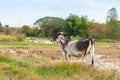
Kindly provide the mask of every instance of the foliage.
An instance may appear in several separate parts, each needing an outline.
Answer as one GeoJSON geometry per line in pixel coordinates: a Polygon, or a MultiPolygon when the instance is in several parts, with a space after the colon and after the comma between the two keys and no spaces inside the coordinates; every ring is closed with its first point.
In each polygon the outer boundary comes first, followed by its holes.
{"type": "Polygon", "coordinates": [[[24,41],[26,39],[24,37],[20,36],[18,36],[17,39],[19,41],[24,41]]]}
{"type": "Polygon", "coordinates": [[[74,14],[71,14],[67,17],[69,18],[66,18],[67,27],[66,25],[65,30],[67,32],[69,36],[77,36],[78,35],[82,37],[88,37],[89,26],[90,27],[92,25],[93,21],[89,21],[87,17],[88,16],[82,16],[80,17],[74,14]]]}
{"type": "Polygon", "coordinates": [[[0,21],[0,32],[4,31],[2,29],[2,23],[0,21]]]}
{"type": "Polygon", "coordinates": [[[34,28],[30,28],[28,31],[27,29],[26,36],[39,36],[39,29],[36,27],[32,27],[34,28]]]}
{"type": "Polygon", "coordinates": [[[96,39],[103,39],[107,38],[106,34],[107,36],[107,28],[106,24],[95,23],[90,27],[89,32],[89,36],[96,39]]]}
{"type": "Polygon", "coordinates": [[[107,14],[108,14],[107,17],[107,22],[112,21],[117,21],[118,19],[118,15],[117,11],[115,7],[114,7],[110,9],[107,14]]]}
{"type": "Polygon", "coordinates": [[[30,26],[26,25],[23,25],[21,29],[22,29],[22,31],[26,36],[27,34],[28,30],[29,32],[30,26]]]}
{"type": "Polygon", "coordinates": [[[108,37],[111,38],[116,39],[120,37],[120,25],[118,19],[118,14],[116,8],[111,8],[108,12],[107,18],[107,22],[108,30],[107,28],[108,32],[107,30],[108,34],[108,37]]]}
{"type": "Polygon", "coordinates": [[[10,35],[10,30],[9,25],[5,25],[5,33],[6,35],[10,35]]]}
{"type": "MultiPolygon", "coordinates": [[[[2,26],[2,24],[0,21],[0,34],[12,35],[16,36],[21,35],[21,37],[17,37],[18,39],[18,41],[23,41],[25,36],[28,37],[41,37],[41,38],[45,37],[49,38],[56,35],[57,33],[61,31],[66,33],[66,36],[71,36],[78,39],[82,38],[89,37],[97,39],[116,39],[116,40],[120,39],[120,21],[118,19],[118,14],[116,8],[112,8],[110,9],[109,9],[107,14],[106,23],[97,23],[92,20],[89,20],[87,16],[79,16],[75,14],[71,14],[66,18],[65,19],[57,17],[48,16],[41,18],[40,18],[34,22],[34,25],[36,26],[23,25],[24,26],[17,28],[19,27],[9,27],[9,25],[2,26]]],[[[0,39],[0,41],[4,41],[4,39],[0,39]]],[[[9,40],[8,38],[7,40],[9,40]]],[[[5,40],[6,42],[6,39],[5,40]]]]}
{"type": "Polygon", "coordinates": [[[47,36],[52,36],[58,32],[63,30],[64,25],[65,27],[65,23],[64,19],[57,17],[50,17],[46,16],[48,17],[44,17],[37,20],[36,21],[34,24],[39,27],[41,31],[41,35],[44,36],[49,37],[47,36]]]}
{"type": "Polygon", "coordinates": [[[32,27],[31,29],[31,27],[27,25],[23,25],[22,29],[21,27],[23,33],[27,36],[38,36],[39,34],[39,29],[36,27],[32,27]]]}
{"type": "Polygon", "coordinates": [[[0,27],[2,27],[2,23],[0,21],[0,27]]]}

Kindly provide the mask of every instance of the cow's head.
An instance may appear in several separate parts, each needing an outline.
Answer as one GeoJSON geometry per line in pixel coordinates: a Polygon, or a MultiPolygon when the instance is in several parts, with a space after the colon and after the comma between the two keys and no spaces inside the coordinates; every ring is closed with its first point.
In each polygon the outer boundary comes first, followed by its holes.
{"type": "Polygon", "coordinates": [[[65,33],[63,32],[58,32],[57,35],[55,35],[51,41],[55,43],[60,43],[60,41],[65,42],[65,33]]]}

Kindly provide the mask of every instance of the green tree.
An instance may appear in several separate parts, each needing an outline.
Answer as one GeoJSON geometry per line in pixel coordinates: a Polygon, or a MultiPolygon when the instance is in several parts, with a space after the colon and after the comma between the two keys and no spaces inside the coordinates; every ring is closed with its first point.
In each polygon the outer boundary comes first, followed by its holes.
{"type": "Polygon", "coordinates": [[[9,28],[10,30],[9,25],[5,25],[6,31],[5,29],[5,34],[8,35],[10,34],[10,32],[9,28]]]}
{"type": "Polygon", "coordinates": [[[67,26],[65,28],[66,32],[70,35],[68,36],[78,36],[85,37],[90,35],[88,35],[89,29],[89,27],[92,25],[93,21],[89,21],[87,17],[88,16],[82,16],[80,17],[74,14],[70,14],[68,17],[67,19],[66,17],[66,22],[67,26]]]}
{"type": "Polygon", "coordinates": [[[58,32],[63,30],[63,29],[65,25],[65,20],[61,18],[55,17],[50,17],[46,16],[48,17],[44,17],[37,20],[34,24],[35,25],[39,27],[41,31],[41,35],[44,36],[52,36],[58,32]]]}
{"type": "Polygon", "coordinates": [[[106,23],[107,21],[107,26],[108,30],[107,28],[108,32],[107,30],[108,36],[108,38],[112,38],[115,39],[120,37],[120,26],[118,20],[118,14],[116,8],[111,8],[108,12],[107,14],[107,18],[106,23]]]}
{"type": "Polygon", "coordinates": [[[34,27],[30,28],[30,29],[27,34],[29,36],[39,36],[40,29],[39,31],[38,27],[34,27]]]}
{"type": "Polygon", "coordinates": [[[30,26],[26,25],[23,25],[21,29],[22,29],[22,31],[27,37],[27,34],[30,30],[30,26]]]}
{"type": "Polygon", "coordinates": [[[4,31],[3,30],[2,27],[2,23],[0,21],[0,32],[4,31]]]}

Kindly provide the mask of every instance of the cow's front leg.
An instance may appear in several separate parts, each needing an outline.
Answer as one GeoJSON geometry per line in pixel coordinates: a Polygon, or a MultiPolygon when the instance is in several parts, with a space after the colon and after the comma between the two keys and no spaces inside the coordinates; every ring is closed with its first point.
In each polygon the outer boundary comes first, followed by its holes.
{"type": "Polygon", "coordinates": [[[63,57],[64,57],[66,61],[68,61],[67,52],[64,50],[62,50],[63,57]]]}
{"type": "Polygon", "coordinates": [[[70,57],[72,57],[68,54],[66,54],[65,57],[66,61],[69,62],[70,62],[70,57]]]}

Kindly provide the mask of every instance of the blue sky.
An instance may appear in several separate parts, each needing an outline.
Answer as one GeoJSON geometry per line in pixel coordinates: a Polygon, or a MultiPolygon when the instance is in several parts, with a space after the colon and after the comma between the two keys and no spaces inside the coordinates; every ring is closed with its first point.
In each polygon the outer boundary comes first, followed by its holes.
{"type": "Polygon", "coordinates": [[[1,21],[3,25],[17,26],[21,26],[26,24],[27,25],[33,25],[33,23],[38,19],[47,16],[53,16],[62,18],[66,18],[68,17],[70,13],[77,14],[75,15],[82,16],[87,15],[90,20],[94,19],[96,21],[101,23],[105,22],[107,14],[107,11],[113,7],[115,7],[116,8],[118,12],[118,16],[120,16],[120,0],[0,0],[0,21],[1,21]]]}

